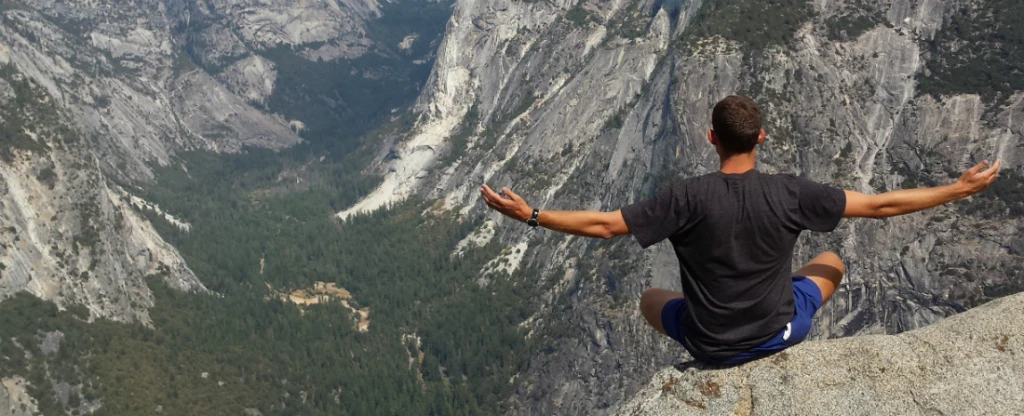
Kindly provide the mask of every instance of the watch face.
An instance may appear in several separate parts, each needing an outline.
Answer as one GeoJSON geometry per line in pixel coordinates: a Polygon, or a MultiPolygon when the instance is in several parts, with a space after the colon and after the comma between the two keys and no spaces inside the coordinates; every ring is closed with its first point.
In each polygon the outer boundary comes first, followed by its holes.
{"type": "Polygon", "coordinates": [[[538,217],[539,213],[539,209],[534,208],[532,215],[526,222],[529,226],[535,227],[539,225],[538,217]]]}

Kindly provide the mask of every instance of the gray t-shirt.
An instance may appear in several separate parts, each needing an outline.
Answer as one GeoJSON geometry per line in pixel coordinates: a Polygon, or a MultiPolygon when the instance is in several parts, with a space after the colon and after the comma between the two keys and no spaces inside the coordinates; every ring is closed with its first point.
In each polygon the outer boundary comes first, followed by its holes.
{"type": "Polygon", "coordinates": [[[761,344],[777,334],[794,316],[794,304],[791,280],[793,250],[799,234],[804,230],[826,232],[834,229],[842,217],[846,202],[844,191],[790,175],[770,175],[751,170],[741,174],[713,173],[680,181],[651,198],[622,208],[621,212],[630,231],[641,246],[645,248],[667,238],[671,241],[680,263],[683,293],[687,301],[683,320],[686,348],[702,358],[723,359],[761,344]]]}

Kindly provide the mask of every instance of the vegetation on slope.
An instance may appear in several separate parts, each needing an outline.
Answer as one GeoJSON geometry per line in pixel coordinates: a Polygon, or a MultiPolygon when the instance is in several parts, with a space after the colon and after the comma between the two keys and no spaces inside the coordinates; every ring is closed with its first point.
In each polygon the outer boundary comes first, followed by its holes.
{"type": "Polygon", "coordinates": [[[855,0],[838,5],[839,11],[834,15],[824,20],[827,37],[831,40],[846,41],[854,40],[867,31],[879,25],[888,23],[885,17],[880,4],[873,4],[869,1],[863,0],[855,0]]]}
{"type": "Polygon", "coordinates": [[[980,94],[985,101],[992,102],[1008,98],[1013,91],[1024,91],[1024,28],[1020,23],[1024,21],[1024,9],[1017,0],[982,0],[963,5],[949,15],[942,30],[938,31],[933,39],[923,41],[928,52],[926,59],[927,73],[918,77],[920,93],[936,96],[956,94],[980,94]]]}
{"type": "Polygon", "coordinates": [[[0,376],[22,375],[31,381],[45,414],[56,414],[99,399],[102,404],[97,414],[128,415],[152,412],[158,405],[166,414],[240,414],[246,408],[255,408],[266,414],[490,414],[498,412],[513,385],[508,382],[521,369],[530,348],[519,325],[532,313],[532,285],[496,272],[486,287],[476,283],[481,266],[499,253],[494,244],[451,256],[454,246],[477,225],[477,221],[460,222],[449,216],[423,215],[429,202],[410,202],[344,222],[334,220],[331,199],[346,205],[360,195],[329,175],[338,165],[296,165],[294,160],[261,150],[241,155],[189,154],[186,174],[179,168],[161,171],[160,180],[143,195],[193,225],[186,233],[156,215],[149,216],[163,236],[178,248],[196,273],[217,295],[176,293],[154,279],[151,285],[156,295],[152,328],[102,321],[86,324],[78,317],[83,311],[58,312],[50,305],[25,295],[0,303],[0,361],[0,376]],[[306,288],[319,281],[332,282],[351,291],[354,306],[370,308],[368,333],[353,330],[351,311],[336,303],[300,307],[276,299],[266,285],[283,289],[306,288]],[[65,336],[58,354],[44,354],[38,345],[41,333],[58,330],[65,336]],[[62,382],[81,387],[81,394],[62,399],[54,385],[62,382]],[[288,172],[301,172],[313,185],[296,187],[295,181],[288,172]],[[406,335],[419,337],[423,343],[416,345],[406,335]]]}
{"type": "Polygon", "coordinates": [[[25,150],[33,152],[44,152],[50,149],[46,139],[56,142],[58,137],[71,137],[67,128],[59,122],[56,108],[39,86],[17,72],[10,64],[0,66],[0,129],[0,159],[9,163],[13,161],[16,150],[25,150]]]}
{"type": "Polygon", "coordinates": [[[790,43],[798,29],[812,17],[814,12],[810,3],[805,0],[782,0],[760,1],[730,0],[708,0],[703,3],[684,32],[684,39],[691,41],[718,35],[725,39],[740,43],[747,50],[763,50],[772,46],[784,45],[790,43]]]}

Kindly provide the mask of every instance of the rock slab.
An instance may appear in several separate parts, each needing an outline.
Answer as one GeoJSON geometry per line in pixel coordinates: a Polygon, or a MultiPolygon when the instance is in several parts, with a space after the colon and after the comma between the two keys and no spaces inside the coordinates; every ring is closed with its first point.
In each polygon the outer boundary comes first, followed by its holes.
{"type": "Polygon", "coordinates": [[[769,357],[737,367],[721,369],[686,363],[660,371],[645,387],[616,413],[624,416],[705,415],[945,415],[1024,414],[1024,295],[1016,295],[995,301],[921,329],[897,335],[878,335],[805,343],[769,357]]]}

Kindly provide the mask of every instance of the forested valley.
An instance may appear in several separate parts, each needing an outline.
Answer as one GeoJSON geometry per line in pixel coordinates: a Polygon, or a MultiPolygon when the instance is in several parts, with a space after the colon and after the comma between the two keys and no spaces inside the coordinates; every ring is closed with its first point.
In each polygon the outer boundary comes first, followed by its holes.
{"type": "Polygon", "coordinates": [[[349,203],[374,183],[358,181],[346,169],[351,158],[336,162],[298,161],[301,151],[281,154],[253,149],[235,155],[185,154],[181,166],[163,168],[158,182],[146,190],[146,197],[193,225],[187,233],[151,211],[148,216],[168,241],[175,245],[213,293],[186,294],[170,290],[154,275],[150,284],[156,296],[152,327],[103,321],[84,323],[87,312],[75,308],[59,313],[55,306],[24,294],[0,304],[0,332],[12,335],[20,344],[0,343],[0,355],[18,359],[4,364],[7,373],[27,370],[44,414],[55,414],[102,397],[102,405],[95,414],[139,414],[159,408],[168,414],[239,414],[244,408],[256,408],[267,414],[485,414],[501,407],[531,345],[519,325],[531,315],[531,282],[496,271],[486,286],[477,282],[482,265],[499,253],[496,243],[454,253],[454,247],[482,220],[459,222],[449,215],[432,213],[429,201],[413,201],[341,222],[332,215],[337,205],[349,203]],[[353,312],[336,301],[304,306],[280,300],[276,293],[312,287],[317,282],[330,282],[351,292],[351,308],[369,308],[367,331],[357,331],[353,312]],[[64,334],[57,354],[46,354],[35,338],[57,330],[64,334]],[[58,398],[48,380],[55,377],[81,387],[81,391],[58,398]],[[295,187],[278,176],[299,170],[312,185],[295,187]]]}

